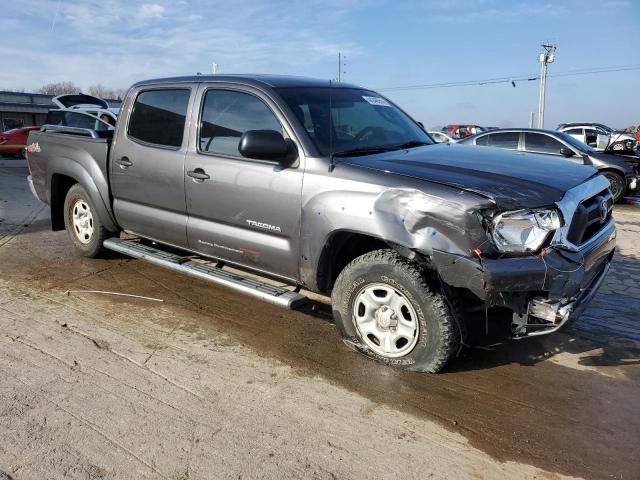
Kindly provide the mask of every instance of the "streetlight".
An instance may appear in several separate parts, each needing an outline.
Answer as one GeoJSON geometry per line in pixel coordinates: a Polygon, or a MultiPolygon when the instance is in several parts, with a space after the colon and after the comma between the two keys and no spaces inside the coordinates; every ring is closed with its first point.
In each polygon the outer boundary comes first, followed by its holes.
{"type": "Polygon", "coordinates": [[[547,69],[547,65],[554,62],[556,46],[548,43],[542,45],[545,51],[540,54],[538,58],[542,65],[542,68],[539,98],[538,124],[538,128],[544,128],[544,119],[545,103],[546,91],[547,69]]]}

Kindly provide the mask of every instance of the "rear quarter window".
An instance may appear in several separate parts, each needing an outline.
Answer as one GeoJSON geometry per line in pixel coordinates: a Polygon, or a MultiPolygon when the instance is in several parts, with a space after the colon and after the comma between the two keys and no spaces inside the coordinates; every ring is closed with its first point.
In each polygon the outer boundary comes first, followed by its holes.
{"type": "Polygon", "coordinates": [[[137,96],[129,122],[128,131],[128,136],[133,139],[150,144],[164,147],[179,148],[183,142],[186,117],[190,95],[190,89],[160,89],[144,91],[137,96]]]}

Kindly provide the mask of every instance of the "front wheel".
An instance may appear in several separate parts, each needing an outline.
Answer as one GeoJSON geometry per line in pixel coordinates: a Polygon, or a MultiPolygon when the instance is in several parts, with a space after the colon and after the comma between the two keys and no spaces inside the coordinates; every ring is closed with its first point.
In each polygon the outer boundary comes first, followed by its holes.
{"type": "Polygon", "coordinates": [[[64,215],[65,227],[77,251],[87,257],[96,257],[100,256],[106,252],[102,244],[111,234],[103,225],[93,204],[85,189],[80,184],[75,184],[69,190],[65,198],[64,207],[64,215]]]}
{"type": "Polygon", "coordinates": [[[626,190],[626,182],[624,177],[616,172],[607,171],[602,173],[607,179],[609,181],[611,190],[613,196],[614,204],[620,201],[624,195],[626,190]]]}
{"type": "Polygon", "coordinates": [[[443,294],[429,287],[419,266],[391,250],[377,250],[358,257],[345,267],[337,279],[333,289],[332,302],[335,322],[346,343],[373,359],[406,370],[435,373],[441,370],[459,347],[460,330],[443,294]]]}

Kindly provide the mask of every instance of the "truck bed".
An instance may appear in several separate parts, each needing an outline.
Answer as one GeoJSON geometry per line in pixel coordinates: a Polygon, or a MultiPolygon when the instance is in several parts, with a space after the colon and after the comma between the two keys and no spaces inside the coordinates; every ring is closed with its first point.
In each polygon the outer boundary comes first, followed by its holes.
{"type": "Polygon", "coordinates": [[[112,132],[106,136],[104,131],[99,133],[87,130],[67,127],[53,127],[45,126],[40,130],[30,132],[27,143],[27,160],[34,192],[44,203],[49,203],[50,199],[48,194],[52,175],[56,173],[66,172],[77,181],[82,182],[77,176],[85,171],[93,180],[103,200],[109,200],[108,171],[108,157],[112,139],[112,132]]]}

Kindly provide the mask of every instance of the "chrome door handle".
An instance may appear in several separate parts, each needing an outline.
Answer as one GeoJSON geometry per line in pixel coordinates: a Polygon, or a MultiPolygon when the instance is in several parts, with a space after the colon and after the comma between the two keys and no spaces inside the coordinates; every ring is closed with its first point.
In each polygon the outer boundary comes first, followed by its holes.
{"type": "Polygon", "coordinates": [[[125,169],[133,165],[133,162],[130,161],[128,157],[125,156],[115,161],[117,162],[122,169],[125,169]]]}
{"type": "Polygon", "coordinates": [[[189,171],[188,170],[187,175],[191,177],[196,181],[202,182],[205,180],[210,179],[210,176],[201,168],[197,168],[189,171]]]}

